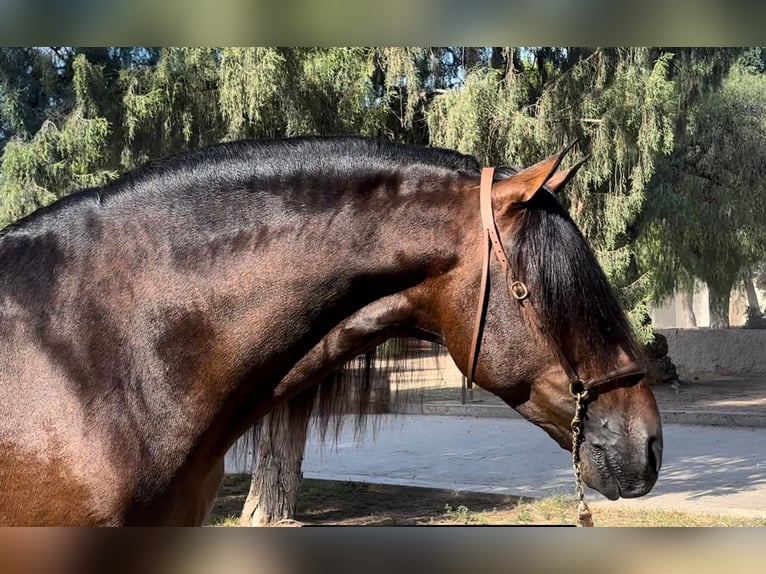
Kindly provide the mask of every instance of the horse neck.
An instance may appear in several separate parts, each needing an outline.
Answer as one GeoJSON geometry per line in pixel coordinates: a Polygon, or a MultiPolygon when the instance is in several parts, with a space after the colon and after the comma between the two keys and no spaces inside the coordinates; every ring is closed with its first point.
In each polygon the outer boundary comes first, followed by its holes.
{"type": "Polygon", "coordinates": [[[230,227],[221,221],[209,221],[216,213],[210,209],[204,221],[211,227],[157,241],[155,264],[142,266],[142,308],[157,308],[162,320],[148,331],[159,333],[149,346],[156,351],[154,360],[177,407],[186,413],[185,424],[189,424],[190,396],[201,405],[199,425],[209,436],[210,448],[228,447],[237,434],[274,406],[275,387],[291,368],[345,318],[377,299],[402,291],[449,270],[457,263],[464,246],[465,208],[476,203],[475,198],[467,198],[457,178],[445,176],[444,181],[401,180],[396,192],[353,193],[353,197],[333,208],[306,215],[296,211],[251,218],[253,225],[247,227],[247,205],[238,213],[239,225],[230,227]],[[215,421],[226,421],[224,429],[215,421]]]}
{"type": "Polygon", "coordinates": [[[392,338],[414,338],[435,342],[442,342],[439,334],[422,328],[418,321],[418,313],[413,304],[413,289],[374,301],[358,311],[338,325],[296,363],[294,367],[281,380],[274,393],[275,399],[286,400],[301,392],[309,386],[322,380],[333,372],[348,366],[349,362],[392,338]]]}

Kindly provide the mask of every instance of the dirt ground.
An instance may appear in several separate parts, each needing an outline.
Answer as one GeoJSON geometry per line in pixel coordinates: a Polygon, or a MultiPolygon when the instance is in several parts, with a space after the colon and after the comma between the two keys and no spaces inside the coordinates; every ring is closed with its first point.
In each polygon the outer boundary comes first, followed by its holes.
{"type": "MultiPolygon", "coordinates": [[[[517,497],[486,494],[452,492],[443,490],[422,488],[407,488],[395,486],[305,479],[300,494],[296,519],[302,523],[314,525],[404,525],[427,524],[444,519],[447,508],[469,507],[476,511],[485,511],[497,508],[512,509],[520,502],[517,497]]],[[[209,520],[213,524],[238,516],[242,509],[249,486],[250,475],[227,475],[209,520]]]]}
{"type": "Polygon", "coordinates": [[[706,377],[698,377],[688,380],[682,380],[679,385],[658,385],[653,388],[660,409],[669,410],[705,410],[727,412],[758,413],[766,413],[766,376],[752,376],[748,377],[718,375],[706,377]]]}
{"type": "MultiPolygon", "coordinates": [[[[385,485],[305,479],[300,496],[296,518],[299,526],[404,526],[427,525],[543,525],[574,526],[576,522],[576,503],[573,497],[553,497],[537,501],[504,495],[385,485]]],[[[766,520],[739,517],[615,508],[599,504],[592,507],[594,520],[597,526],[736,526],[765,527],[766,520]]],[[[227,475],[207,524],[221,526],[236,526],[249,486],[250,475],[227,475]]]]}

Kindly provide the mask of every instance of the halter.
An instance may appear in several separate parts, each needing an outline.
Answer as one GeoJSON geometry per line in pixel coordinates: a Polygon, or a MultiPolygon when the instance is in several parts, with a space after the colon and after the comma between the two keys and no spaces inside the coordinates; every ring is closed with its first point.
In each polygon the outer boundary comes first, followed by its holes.
{"type": "MultiPolygon", "coordinates": [[[[495,168],[488,167],[482,169],[480,189],[480,208],[485,246],[483,253],[482,275],[479,299],[468,363],[469,373],[467,384],[473,389],[478,356],[478,351],[483,331],[490,288],[490,251],[494,253],[504,272],[507,289],[520,307],[543,333],[547,333],[536,314],[529,298],[529,291],[526,285],[516,277],[507,259],[504,248],[497,231],[492,204],[492,187],[495,168]]],[[[575,414],[571,424],[573,435],[572,453],[577,493],[580,499],[579,514],[580,523],[584,526],[592,526],[591,515],[584,498],[584,492],[581,479],[579,449],[582,439],[585,411],[591,395],[604,389],[616,381],[625,377],[645,374],[644,369],[634,360],[623,366],[599,377],[583,380],[566,357],[557,341],[552,336],[546,336],[547,341],[558,356],[560,362],[569,380],[569,391],[575,401],[575,414]]]]}

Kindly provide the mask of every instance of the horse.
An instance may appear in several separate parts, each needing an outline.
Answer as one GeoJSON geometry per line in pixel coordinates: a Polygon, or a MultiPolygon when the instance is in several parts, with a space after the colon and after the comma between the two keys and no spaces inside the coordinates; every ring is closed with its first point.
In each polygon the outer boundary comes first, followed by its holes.
{"type": "Polygon", "coordinates": [[[333,356],[337,361],[405,325],[407,331],[440,340],[466,377],[500,398],[569,451],[573,438],[574,397],[590,393],[582,426],[581,467],[583,481],[611,499],[642,496],[652,489],[661,467],[662,433],[656,402],[639,363],[640,354],[628,321],[584,237],[552,192],[562,188],[577,169],[557,170],[568,149],[525,169],[482,170],[474,157],[450,150],[347,137],[306,137],[275,140],[231,142],[150,162],[105,186],[75,193],[41,209],[0,232],[0,479],[0,525],[199,525],[220,478],[221,460],[235,441],[260,418],[301,393],[333,356]]]}

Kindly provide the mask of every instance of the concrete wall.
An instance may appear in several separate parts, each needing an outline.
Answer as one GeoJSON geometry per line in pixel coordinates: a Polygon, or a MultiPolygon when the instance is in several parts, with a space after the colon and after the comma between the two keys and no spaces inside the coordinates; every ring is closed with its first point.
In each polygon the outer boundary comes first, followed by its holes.
{"type": "Polygon", "coordinates": [[[677,367],[681,377],[699,374],[766,374],[766,330],[740,329],[699,329],[659,329],[658,332],[664,335],[668,340],[669,355],[677,367]]]}

